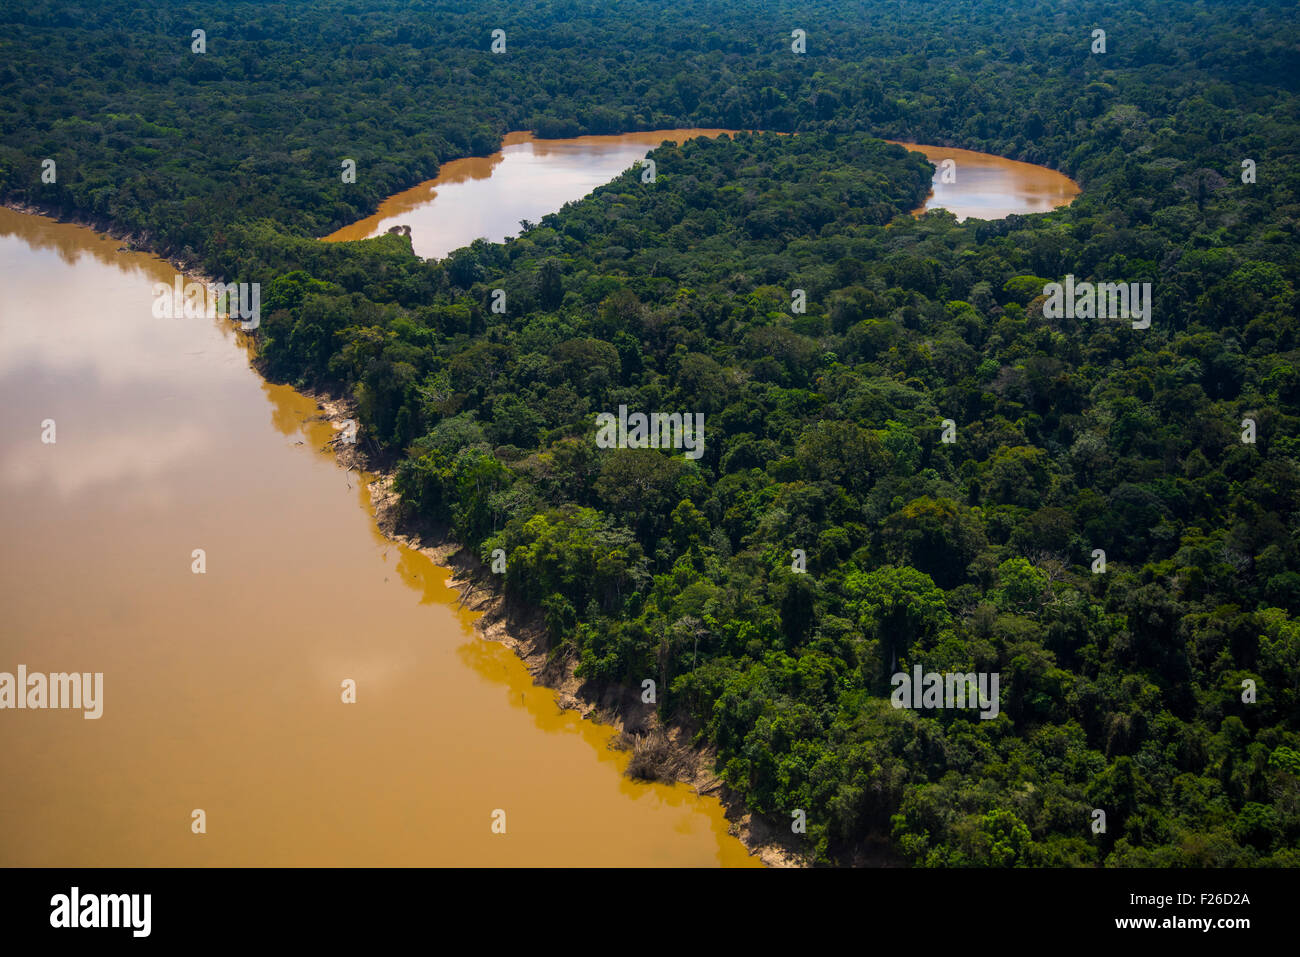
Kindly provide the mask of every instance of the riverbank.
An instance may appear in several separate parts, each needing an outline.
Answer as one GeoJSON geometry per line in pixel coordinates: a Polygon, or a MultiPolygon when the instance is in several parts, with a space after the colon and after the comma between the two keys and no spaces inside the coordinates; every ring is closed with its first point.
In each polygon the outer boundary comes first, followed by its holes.
{"type": "MultiPolygon", "coordinates": [[[[691,747],[690,728],[660,728],[652,707],[620,688],[595,688],[574,676],[576,662],[549,656],[545,631],[535,610],[507,606],[496,579],[442,530],[402,519],[400,503],[392,487],[393,474],[383,463],[366,455],[363,431],[358,447],[344,444],[339,430],[324,450],[332,446],[336,462],[350,471],[364,470],[375,524],[388,540],[408,545],[439,566],[430,577],[440,579],[445,568],[452,572],[445,584],[460,594],[460,607],[476,612],[475,630],[485,638],[507,646],[521,662],[534,685],[554,689],[559,708],[615,731],[614,745],[633,752],[633,762],[646,770],[643,778],[666,786],[681,781],[699,793],[721,799],[712,813],[725,817],[722,823],[739,840],[747,853],[772,866],[800,864],[797,855],[764,838],[761,822],[752,822],[734,795],[729,794],[713,771],[713,755],[706,750],[691,747]]],[[[4,205],[15,213],[92,231],[107,248],[118,242],[120,255],[140,254],[152,257],[162,271],[167,266],[199,281],[214,282],[176,257],[164,257],[150,247],[150,237],[114,226],[102,219],[64,214],[61,210],[11,202],[4,205]]],[[[297,415],[336,422],[354,417],[347,403],[285,386],[272,386],[299,396],[309,407],[297,415]]],[[[267,382],[256,362],[254,338],[235,332],[259,382],[267,382]]]]}
{"type": "Polygon", "coordinates": [[[395,471],[368,451],[361,435],[355,443],[345,442],[343,422],[358,419],[352,402],[310,390],[301,390],[320,407],[319,420],[331,422],[337,432],[329,444],[340,465],[366,483],[374,520],[385,537],[420,553],[453,573],[446,584],[461,594],[461,604],[480,614],[473,627],[479,637],[507,646],[520,658],[536,683],[556,691],[558,706],[617,731],[613,746],[632,751],[629,776],[689,786],[698,794],[716,796],[723,806],[731,833],[766,865],[776,867],[808,866],[810,861],[791,837],[749,812],[738,795],[726,786],[714,770],[716,753],[712,748],[692,745],[695,729],[676,723],[663,724],[654,706],[642,703],[637,690],[585,680],[575,674],[578,662],[573,654],[552,654],[539,610],[507,600],[498,577],[490,573],[472,552],[450,538],[447,530],[408,514],[393,486],[395,471]]]}
{"type": "Polygon", "coordinates": [[[146,253],[164,261],[187,276],[206,284],[216,283],[217,279],[202,272],[176,255],[159,249],[148,232],[138,233],[125,229],[107,218],[99,216],[88,216],[78,213],[69,214],[64,208],[44,205],[37,205],[6,199],[1,205],[15,212],[49,218],[57,222],[83,227],[124,243],[119,251],[140,252],[146,253]]]}
{"type": "MultiPolygon", "coordinates": [[[[627,776],[689,786],[698,794],[716,796],[722,805],[732,834],[767,866],[792,867],[808,863],[794,842],[748,812],[740,798],[714,772],[716,754],[712,749],[693,745],[694,730],[681,725],[662,726],[655,707],[641,702],[639,693],[625,687],[588,682],[576,675],[577,660],[572,654],[552,656],[539,610],[506,601],[500,579],[490,574],[473,553],[452,540],[446,530],[406,514],[393,487],[395,471],[367,449],[363,434],[355,444],[344,441],[342,422],[358,418],[352,403],[312,390],[298,390],[321,409],[317,418],[334,424],[336,432],[329,445],[340,465],[366,482],[374,521],[384,537],[419,552],[453,573],[445,584],[460,593],[460,604],[480,614],[473,627],[481,638],[507,646],[523,663],[536,684],[555,690],[559,707],[616,730],[611,746],[632,752],[627,776]]],[[[83,227],[123,242],[122,251],[142,251],[158,257],[186,275],[207,283],[217,281],[153,247],[153,237],[128,231],[103,218],[68,214],[62,209],[6,201],[9,209],[83,227]]],[[[245,341],[251,365],[264,380],[251,340],[245,341]]]]}

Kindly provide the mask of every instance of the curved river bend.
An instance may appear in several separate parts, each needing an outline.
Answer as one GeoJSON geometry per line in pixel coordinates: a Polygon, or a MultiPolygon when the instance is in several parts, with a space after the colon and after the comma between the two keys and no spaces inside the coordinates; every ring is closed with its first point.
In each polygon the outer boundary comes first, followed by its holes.
{"type": "MultiPolygon", "coordinates": [[[[224,320],[154,318],[151,286],[175,278],[170,265],[83,228],[0,208],[0,273],[6,288],[0,313],[0,591],[6,611],[0,633],[0,672],[103,672],[103,717],[90,721],[74,710],[0,710],[5,772],[0,778],[0,865],[754,865],[712,797],[623,778],[628,755],[608,749],[612,731],[559,708],[555,692],[536,686],[512,651],[473,635],[474,614],[458,607],[444,567],[381,536],[363,483],[337,466],[315,402],[287,387],[267,384],[249,367],[241,333],[224,320]],[[341,681],[356,681],[356,704],[341,703],[341,681]],[[192,833],[192,810],[206,812],[206,834],[192,833]],[[491,815],[506,811],[506,834],[492,834],[491,815]],[[206,551],[206,573],[192,572],[193,550],[206,551]],[[55,443],[41,441],[46,419],[55,421],[55,443]]],[[[354,240],[408,222],[420,255],[441,255],[480,236],[499,240],[612,178],[661,141],[717,131],[688,130],[546,142],[513,133],[496,156],[447,163],[440,178],[387,200],[379,214],[329,237],[354,240]]]]}
{"type": "Polygon", "coordinates": [[[563,140],[540,140],[525,131],[505,134],[502,150],[490,156],[452,160],[441,167],[439,177],[383,200],[376,214],[349,225],[325,237],[327,241],[352,241],[376,236],[397,225],[410,225],[414,252],[425,258],[438,258],[481,237],[496,242],[520,232],[520,220],[537,221],[616,177],[667,139],[679,143],[696,136],[714,136],[735,131],[717,129],[686,129],[581,137],[563,140]]]}
{"type": "MultiPolygon", "coordinates": [[[[476,157],[446,162],[438,177],[385,199],[375,214],[325,236],[326,241],[353,241],[377,236],[396,226],[410,226],[414,252],[425,258],[441,257],[481,237],[497,242],[520,232],[520,220],[536,221],[614,178],[666,139],[679,143],[693,137],[736,133],[723,129],[687,129],[540,141],[528,132],[512,132],[505,135],[502,150],[488,157],[476,157]]],[[[1041,213],[1068,204],[1079,194],[1079,186],[1065,175],[1045,167],[983,153],[947,147],[892,142],[923,154],[936,165],[931,195],[916,214],[941,207],[961,218],[998,219],[1016,213],[1041,213]],[[955,182],[943,182],[942,161],[952,159],[955,182]]]]}
{"type": "Polygon", "coordinates": [[[948,209],[958,218],[1001,219],[1013,214],[1043,213],[1070,204],[1080,191],[1078,184],[1063,174],[1045,167],[984,153],[950,147],[914,144],[889,140],[910,150],[923,153],[936,167],[931,194],[915,216],[936,208],[948,209]],[[946,182],[942,163],[952,159],[951,174],[946,182]]]}

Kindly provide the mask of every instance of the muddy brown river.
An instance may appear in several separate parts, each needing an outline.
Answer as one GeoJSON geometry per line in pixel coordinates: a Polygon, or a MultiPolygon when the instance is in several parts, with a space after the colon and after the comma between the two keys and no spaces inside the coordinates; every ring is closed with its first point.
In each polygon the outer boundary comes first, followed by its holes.
{"type": "Polygon", "coordinates": [[[913,144],[890,140],[910,150],[923,153],[936,167],[931,193],[926,202],[915,214],[919,215],[931,209],[948,209],[958,218],[999,219],[1014,214],[1042,213],[1070,204],[1080,192],[1078,184],[1063,174],[1045,167],[984,153],[949,147],[913,144]],[[944,164],[948,159],[952,164],[945,169],[944,164]]]}
{"type": "Polygon", "coordinates": [[[415,254],[427,258],[440,257],[481,237],[497,242],[520,232],[520,220],[536,221],[608,182],[667,139],[679,143],[696,136],[713,136],[734,131],[715,129],[686,129],[581,137],[563,140],[539,140],[527,132],[506,133],[501,151],[488,157],[474,157],[450,161],[441,167],[439,177],[383,200],[376,214],[324,237],[332,242],[371,238],[396,225],[410,225],[415,254]]]}
{"type": "MultiPolygon", "coordinates": [[[[758,865],[729,830],[718,801],[681,786],[635,783],[622,776],[629,755],[608,748],[613,732],[558,707],[556,693],[536,686],[511,650],[473,634],[475,614],[458,606],[447,569],[380,534],[362,481],[341,469],[325,446],[334,433],[310,398],[262,380],[250,367],[241,333],[228,320],[155,318],[152,284],[173,282],[173,267],[90,230],[0,208],[0,532],[0,671],[103,673],[101,718],[70,709],[0,709],[0,865],[726,865],[758,865]],[[356,703],[342,702],[343,681],[355,681],[356,703]],[[505,811],[505,834],[492,831],[497,811],[505,811]],[[194,811],[202,810],[206,832],[193,831],[194,811]],[[195,574],[195,549],[203,549],[205,572],[195,574]]],[[[387,200],[376,215],[328,237],[352,240],[409,223],[417,254],[439,256],[480,236],[499,240],[607,181],[663,140],[719,131],[688,130],[546,142],[513,133],[496,156],[447,163],[440,178],[387,200]]]]}
{"type": "Polygon", "coordinates": [[[687,788],[635,783],[621,775],[629,756],[607,748],[613,732],[558,707],[555,692],[536,686],[511,650],[472,634],[473,613],[457,607],[446,569],[380,535],[362,484],[323,450],[334,430],[314,417],[317,404],[289,388],[265,383],[250,367],[237,330],[225,320],[153,318],[152,283],[173,278],[171,266],[83,228],[0,208],[0,272],[7,290],[0,318],[0,594],[0,672],[103,672],[102,717],[88,721],[80,710],[0,710],[0,865],[756,865],[727,827],[720,804],[687,788]],[[342,703],[343,680],[356,681],[356,703],[342,703]],[[192,833],[193,810],[205,811],[206,834],[192,833]],[[205,551],[206,573],[193,573],[193,550],[205,551]],[[490,829],[496,810],[505,811],[505,834],[490,829]],[[41,441],[48,419],[54,420],[54,444],[41,441]]]}

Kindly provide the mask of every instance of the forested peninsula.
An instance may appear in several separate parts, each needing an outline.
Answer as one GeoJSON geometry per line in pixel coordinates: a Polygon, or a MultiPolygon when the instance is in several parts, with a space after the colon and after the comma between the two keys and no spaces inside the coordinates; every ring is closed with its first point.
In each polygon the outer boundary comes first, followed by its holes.
{"type": "Polygon", "coordinates": [[[153,11],[115,0],[82,9],[41,1],[0,11],[0,194],[7,202],[109,224],[211,276],[262,284],[258,358],[267,376],[355,401],[362,435],[393,462],[406,508],[446,527],[487,564],[501,550],[505,594],[541,610],[554,654],[576,659],[580,676],[635,688],[655,680],[660,717],[694,728],[747,808],[783,828],[802,810],[808,854],[819,863],[854,863],[869,845],[913,866],[1300,866],[1300,346],[1297,340],[1300,31],[1292,4],[1255,2],[960,0],[951,3],[509,2],[489,10],[380,0],[254,4],[218,0],[153,11]],[[637,168],[502,243],[477,242],[437,262],[417,259],[404,235],[329,245],[318,238],[373,211],[383,197],[432,177],[448,159],[493,152],[510,129],[551,137],[679,127],[762,130],[656,148],[651,182],[637,168]],[[910,216],[929,190],[932,166],[883,138],[959,146],[1051,166],[1079,181],[1082,195],[1052,214],[959,222],[944,211],[910,216]],[[622,408],[704,414],[703,451],[599,448],[596,417],[622,408]],[[998,712],[894,708],[891,674],[921,671],[1000,674],[998,712]],[[1044,287],[1066,279],[1152,284],[1151,324],[1044,313],[1044,287]],[[791,51],[793,29],[806,31],[806,53],[791,51]]]}

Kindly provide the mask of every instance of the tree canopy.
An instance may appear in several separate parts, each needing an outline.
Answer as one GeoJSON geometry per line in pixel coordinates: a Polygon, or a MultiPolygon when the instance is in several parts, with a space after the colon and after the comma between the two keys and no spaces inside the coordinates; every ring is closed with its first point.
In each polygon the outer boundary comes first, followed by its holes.
{"type": "Polygon", "coordinates": [[[1297,340],[1297,24],[1284,4],[1138,0],[1089,8],[1031,0],[912,3],[506,3],[490,15],[439,1],[417,9],[389,0],[250,5],[213,0],[147,14],[112,0],[77,11],[41,1],[0,12],[0,195],[123,226],[219,276],[264,283],[259,359],[268,376],[355,397],[363,433],[393,456],[403,500],[483,556],[506,551],[506,592],[542,609],[555,647],[575,655],[583,675],[632,687],[654,678],[662,715],[690,721],[747,807],[780,821],[804,809],[810,849],[820,861],[850,861],[874,838],[913,865],[1300,865],[1300,344],[1297,340]],[[447,159],[493,151],[509,128],[553,136],[691,126],[764,130],[658,147],[654,183],[632,170],[501,244],[479,241],[437,262],[417,259],[402,235],[331,245],[315,238],[373,211],[381,197],[432,176],[447,159]],[[923,157],[875,136],[974,148],[1059,168],[1083,184],[1079,199],[1052,214],[960,222],[939,210],[914,219],[933,172],[923,157]],[[1000,714],[891,708],[889,676],[913,668],[1001,674],[1000,714]],[[1153,283],[1152,325],[1044,316],[1042,286],[1069,274],[1092,281],[1153,283]],[[595,416],[619,408],[704,413],[705,452],[596,448],[595,416]],[[1093,18],[1108,31],[1108,53],[1089,52],[1093,18]],[[367,166],[355,185],[339,181],[342,157],[367,166]],[[488,52],[494,27],[507,30],[508,54],[488,52]],[[208,54],[190,54],[192,28],[206,29],[208,54]],[[808,54],[791,53],[793,27],[808,31],[808,54]],[[494,288],[509,290],[508,313],[490,310],[494,288]],[[57,183],[41,183],[42,159],[57,160],[57,183]]]}

